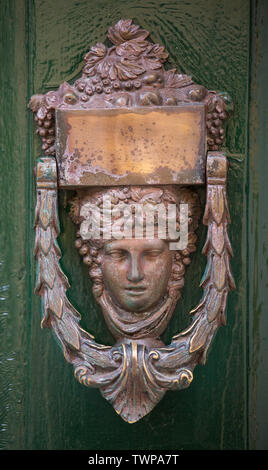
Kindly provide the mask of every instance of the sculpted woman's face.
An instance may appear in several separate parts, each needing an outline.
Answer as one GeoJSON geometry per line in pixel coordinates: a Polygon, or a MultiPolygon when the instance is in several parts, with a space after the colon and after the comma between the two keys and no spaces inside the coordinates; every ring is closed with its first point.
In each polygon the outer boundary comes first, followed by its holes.
{"type": "Polygon", "coordinates": [[[117,305],[123,309],[132,312],[144,312],[155,307],[161,300],[167,292],[168,281],[170,279],[172,267],[172,251],[170,251],[168,242],[160,239],[133,239],[114,240],[106,243],[103,248],[102,269],[104,285],[117,305]]]}

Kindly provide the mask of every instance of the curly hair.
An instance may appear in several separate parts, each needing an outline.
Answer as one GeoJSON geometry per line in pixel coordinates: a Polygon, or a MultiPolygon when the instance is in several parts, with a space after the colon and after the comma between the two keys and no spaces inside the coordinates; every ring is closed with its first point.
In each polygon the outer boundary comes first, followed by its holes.
{"type": "MultiPolygon", "coordinates": [[[[168,284],[168,292],[169,296],[177,299],[180,297],[180,291],[184,284],[184,277],[185,267],[191,262],[190,254],[196,250],[196,243],[197,237],[195,233],[200,215],[200,205],[197,193],[190,189],[185,187],[181,188],[170,186],[155,187],[141,186],[129,186],[122,187],[99,189],[93,188],[86,191],[87,192],[80,191],[71,203],[70,215],[75,224],[81,224],[85,219],[85,212],[90,212],[91,219],[96,216],[95,212],[101,213],[103,218],[103,206],[104,196],[109,197],[111,202],[112,222],[122,226],[123,216],[113,209],[120,207],[120,203],[133,208],[138,204],[155,206],[157,204],[162,204],[167,208],[169,204],[176,204],[176,229],[178,232],[180,225],[180,213],[179,206],[181,203],[188,204],[188,243],[186,248],[182,250],[177,250],[173,252],[173,256],[172,275],[168,284]]],[[[104,229],[100,223],[101,229],[98,238],[84,239],[80,229],[77,234],[76,246],[83,258],[83,262],[89,267],[89,273],[93,283],[92,290],[97,301],[102,294],[104,287],[101,263],[101,251],[105,243],[109,241],[105,236],[104,229]]],[[[154,227],[158,225],[159,219],[154,212],[154,227]]],[[[167,233],[166,240],[172,241],[167,233]]],[[[140,219],[139,224],[144,223],[140,219]]]]}

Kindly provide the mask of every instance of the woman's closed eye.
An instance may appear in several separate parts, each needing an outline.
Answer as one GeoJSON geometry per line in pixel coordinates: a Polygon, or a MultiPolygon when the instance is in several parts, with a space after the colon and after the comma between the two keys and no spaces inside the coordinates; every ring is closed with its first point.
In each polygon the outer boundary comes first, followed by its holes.
{"type": "Polygon", "coordinates": [[[150,250],[146,250],[143,254],[145,256],[150,258],[154,258],[159,256],[161,255],[163,251],[158,249],[154,249],[150,250]]]}
{"type": "Polygon", "coordinates": [[[110,257],[115,260],[122,260],[126,258],[127,254],[127,252],[123,250],[119,249],[121,250],[113,250],[106,253],[106,255],[110,257]]]}

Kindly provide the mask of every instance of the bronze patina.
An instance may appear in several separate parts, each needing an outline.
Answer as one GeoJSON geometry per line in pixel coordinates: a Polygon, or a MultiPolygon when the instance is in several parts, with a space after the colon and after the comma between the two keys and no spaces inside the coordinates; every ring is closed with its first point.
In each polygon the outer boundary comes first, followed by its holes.
{"type": "Polygon", "coordinates": [[[32,97],[30,103],[37,125],[37,132],[42,139],[45,156],[39,159],[36,172],[37,186],[35,257],[37,261],[36,291],[42,298],[43,314],[42,325],[52,329],[61,344],[66,360],[73,365],[75,377],[84,385],[100,388],[101,393],[126,422],[134,423],[150,412],[168,390],[178,390],[188,387],[192,381],[195,365],[206,362],[207,352],[218,327],[225,324],[225,309],[228,292],[235,288],[229,262],[232,252],[227,230],[230,220],[226,193],[227,159],[220,149],[224,139],[224,123],[227,118],[228,98],[194,83],[190,77],[173,70],[165,70],[163,65],[168,56],[163,46],[148,41],[149,33],[129,20],[121,20],[107,32],[111,47],[98,43],[85,55],[82,76],[72,85],[65,83],[57,90],[32,97]],[[76,190],[76,195],[71,202],[70,216],[77,227],[76,246],[89,270],[94,295],[101,308],[105,321],[115,340],[113,347],[97,343],[92,335],[81,328],[79,315],[66,296],[69,283],[59,264],[61,254],[57,241],[60,232],[57,209],[58,188],[76,190]],[[188,328],[174,336],[170,344],[165,346],[161,338],[173,314],[184,284],[184,275],[197,243],[196,231],[202,209],[194,186],[206,183],[207,197],[203,223],[208,226],[207,237],[203,252],[207,257],[207,266],[201,282],[203,293],[201,301],[191,312],[192,321],[188,328]],[[187,243],[183,248],[170,249],[170,243],[177,240],[168,230],[159,235],[160,218],[153,217],[152,237],[145,230],[144,212],[136,213],[134,208],[144,206],[153,214],[156,207],[161,207],[166,215],[171,204],[175,207],[174,218],[177,231],[183,222],[180,204],[188,204],[187,243]],[[111,201],[111,223],[118,231],[105,231],[105,197],[111,201]],[[100,231],[90,233],[84,228],[98,218],[100,231]],[[138,238],[133,231],[133,217],[141,229],[138,238]],[[119,236],[125,223],[129,228],[128,235],[119,236]]]}

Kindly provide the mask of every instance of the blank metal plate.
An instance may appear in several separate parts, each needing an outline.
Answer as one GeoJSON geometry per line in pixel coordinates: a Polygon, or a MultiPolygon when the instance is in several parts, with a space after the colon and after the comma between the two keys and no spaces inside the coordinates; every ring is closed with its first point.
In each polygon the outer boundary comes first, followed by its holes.
{"type": "Polygon", "coordinates": [[[139,108],[126,108],[74,110],[56,110],[56,154],[59,170],[59,182],[61,187],[72,187],[157,184],[203,184],[205,180],[206,139],[204,104],[184,104],[178,106],[139,108]]]}

